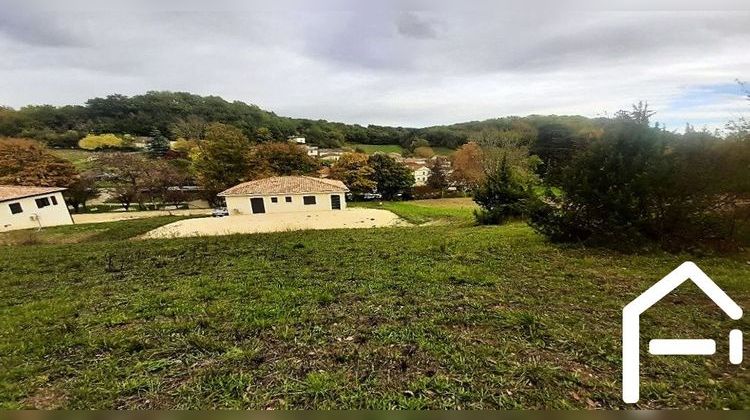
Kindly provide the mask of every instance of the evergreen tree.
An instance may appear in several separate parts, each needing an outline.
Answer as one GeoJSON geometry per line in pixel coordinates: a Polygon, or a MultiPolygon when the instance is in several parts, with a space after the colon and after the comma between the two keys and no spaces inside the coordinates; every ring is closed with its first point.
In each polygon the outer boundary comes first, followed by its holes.
{"type": "Polygon", "coordinates": [[[478,222],[482,224],[500,224],[512,217],[518,217],[524,214],[527,205],[532,195],[529,188],[522,183],[517,177],[513,176],[512,169],[508,161],[507,155],[503,155],[498,167],[492,171],[488,171],[486,179],[475,191],[474,200],[482,209],[474,212],[478,222]]]}
{"type": "Polygon", "coordinates": [[[169,140],[164,136],[163,136],[159,130],[155,128],[152,130],[151,135],[152,138],[148,145],[148,151],[150,156],[155,157],[162,157],[167,154],[170,148],[169,140]]]}

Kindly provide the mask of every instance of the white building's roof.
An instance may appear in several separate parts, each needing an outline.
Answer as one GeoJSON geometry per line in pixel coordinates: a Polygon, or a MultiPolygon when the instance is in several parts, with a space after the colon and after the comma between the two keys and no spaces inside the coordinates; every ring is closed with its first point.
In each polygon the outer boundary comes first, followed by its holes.
{"type": "Polygon", "coordinates": [[[64,191],[67,188],[55,187],[46,187],[26,186],[4,185],[0,185],[0,202],[24,198],[34,196],[64,191]]]}
{"type": "Polygon", "coordinates": [[[330,193],[337,192],[348,192],[349,190],[341,181],[329,179],[324,179],[305,176],[282,176],[256,180],[243,183],[230,188],[218,194],[218,196],[236,196],[257,195],[280,194],[330,193]]]}

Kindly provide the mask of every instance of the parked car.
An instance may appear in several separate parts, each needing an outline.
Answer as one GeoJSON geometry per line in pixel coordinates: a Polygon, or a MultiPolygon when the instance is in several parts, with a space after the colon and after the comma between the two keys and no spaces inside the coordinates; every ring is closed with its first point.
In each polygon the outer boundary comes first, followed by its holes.
{"type": "Polygon", "coordinates": [[[230,215],[226,207],[220,207],[218,208],[214,208],[212,211],[212,216],[215,217],[222,217],[230,215]]]}

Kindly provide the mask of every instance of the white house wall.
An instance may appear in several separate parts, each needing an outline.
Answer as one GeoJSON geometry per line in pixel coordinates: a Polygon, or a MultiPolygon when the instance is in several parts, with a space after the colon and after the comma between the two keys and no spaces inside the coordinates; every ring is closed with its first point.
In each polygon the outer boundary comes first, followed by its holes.
{"type": "Polygon", "coordinates": [[[250,198],[262,197],[266,213],[286,213],[303,212],[332,210],[331,205],[331,195],[340,195],[341,209],[346,209],[346,200],[345,193],[340,193],[291,194],[239,196],[231,196],[225,197],[228,211],[230,215],[248,215],[252,214],[250,198]],[[316,204],[307,205],[303,204],[303,196],[316,196],[316,204]],[[277,203],[272,203],[272,197],[277,197],[277,203]],[[292,203],[286,202],[286,197],[291,197],[292,203]]]}
{"type": "Polygon", "coordinates": [[[5,231],[52,226],[73,224],[73,223],[66,204],[61,193],[57,192],[18,199],[0,202],[0,231],[5,231]],[[50,200],[50,205],[39,209],[35,201],[35,199],[46,197],[50,200]],[[10,205],[14,203],[19,203],[22,208],[22,213],[12,214],[10,205]],[[55,197],[57,201],[57,205],[53,205],[51,197],[55,197]]]}

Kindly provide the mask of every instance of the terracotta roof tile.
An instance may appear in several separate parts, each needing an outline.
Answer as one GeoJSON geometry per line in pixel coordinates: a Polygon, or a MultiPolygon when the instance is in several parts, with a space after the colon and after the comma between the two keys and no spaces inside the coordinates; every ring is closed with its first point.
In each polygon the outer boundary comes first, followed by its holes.
{"type": "Polygon", "coordinates": [[[304,176],[282,176],[256,180],[243,183],[230,188],[218,194],[220,196],[237,196],[263,194],[292,194],[315,193],[342,192],[349,192],[348,188],[340,181],[336,180],[316,178],[304,176]]]}
{"type": "Polygon", "coordinates": [[[26,186],[4,185],[0,185],[0,201],[5,201],[38,195],[53,193],[65,190],[65,188],[55,187],[44,187],[26,186]]]}

